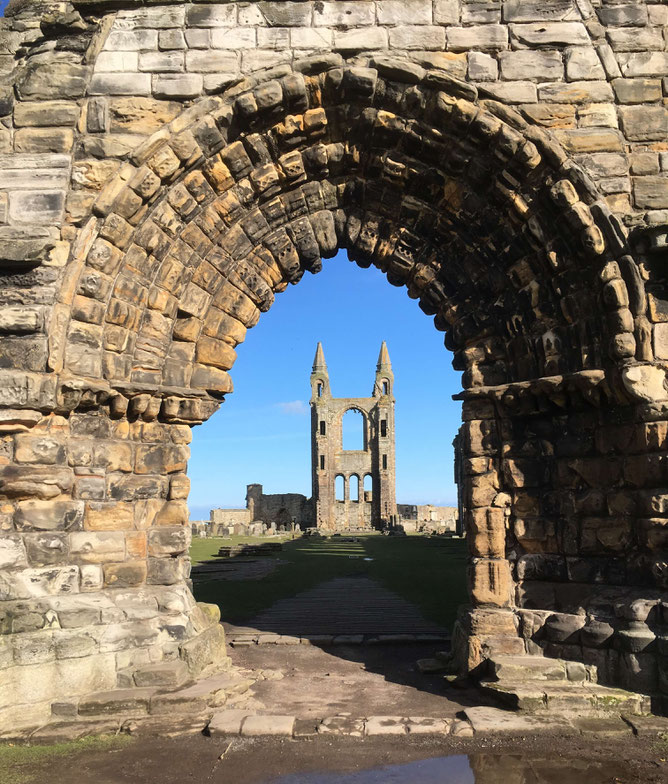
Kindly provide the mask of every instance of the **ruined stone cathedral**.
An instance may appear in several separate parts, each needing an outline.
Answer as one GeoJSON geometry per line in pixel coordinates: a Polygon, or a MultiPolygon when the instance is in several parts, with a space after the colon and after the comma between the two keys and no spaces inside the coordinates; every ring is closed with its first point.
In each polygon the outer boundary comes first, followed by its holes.
{"type": "Polygon", "coordinates": [[[322,345],[318,343],[311,376],[312,498],[316,527],[328,530],[350,530],[384,526],[396,518],[395,479],[395,448],[393,374],[387,346],[383,341],[377,364],[372,396],[364,398],[332,398],[329,376],[322,345]],[[363,420],[361,449],[345,450],[343,440],[343,419],[349,411],[359,412],[363,420]]]}

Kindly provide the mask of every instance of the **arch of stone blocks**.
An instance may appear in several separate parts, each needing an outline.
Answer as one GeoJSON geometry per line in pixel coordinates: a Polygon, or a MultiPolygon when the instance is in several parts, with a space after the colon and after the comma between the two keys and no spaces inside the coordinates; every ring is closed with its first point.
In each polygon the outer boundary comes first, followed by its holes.
{"type": "Polygon", "coordinates": [[[31,3],[15,1],[0,31],[12,87],[0,102],[5,121],[0,131],[0,200],[3,277],[0,401],[3,463],[0,467],[0,728],[41,723],[64,700],[136,681],[136,669],[180,658],[192,678],[225,661],[223,633],[209,609],[196,605],[188,588],[188,465],[190,429],[212,415],[229,392],[236,347],[279,293],[343,248],[360,266],[376,265],[433,319],[463,376],[460,484],[470,553],[468,606],[457,623],[455,647],[461,669],[473,670],[494,653],[537,653],[596,664],[601,681],[665,697],[668,570],[666,524],[666,292],[660,262],[665,246],[668,177],[660,172],[668,112],[662,104],[668,73],[661,6],[556,1],[544,3],[372,2],[187,4],[31,3]],[[288,41],[288,63],[278,48],[262,50],[261,41],[288,41]]]}

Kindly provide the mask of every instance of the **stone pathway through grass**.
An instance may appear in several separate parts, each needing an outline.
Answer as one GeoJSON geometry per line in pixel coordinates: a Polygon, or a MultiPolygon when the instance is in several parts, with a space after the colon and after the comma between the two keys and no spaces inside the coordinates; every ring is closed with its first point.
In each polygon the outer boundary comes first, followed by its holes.
{"type": "MultiPolygon", "coordinates": [[[[248,626],[250,620],[260,617],[274,604],[306,593],[329,581],[339,578],[366,578],[414,606],[414,612],[443,628],[451,628],[455,620],[458,606],[467,602],[466,577],[467,547],[463,540],[421,536],[393,537],[371,534],[357,537],[307,538],[283,541],[283,550],[274,556],[265,556],[261,559],[269,572],[259,579],[240,579],[231,575],[233,571],[247,569],[242,564],[256,559],[216,557],[220,547],[243,543],[258,543],[257,538],[195,539],[190,550],[194,565],[192,576],[197,601],[213,602],[219,605],[223,619],[231,624],[248,626]]],[[[363,592],[341,597],[349,611],[355,611],[355,603],[365,601],[363,592]]],[[[313,620],[323,615],[316,605],[313,620]]]]}
{"type": "Polygon", "coordinates": [[[326,581],[293,597],[282,599],[250,620],[243,628],[233,627],[228,628],[229,638],[233,639],[243,633],[248,634],[266,633],[297,637],[311,637],[321,635],[433,635],[443,638],[447,637],[446,628],[426,619],[415,605],[387,589],[375,580],[367,577],[341,577],[326,581]]]}

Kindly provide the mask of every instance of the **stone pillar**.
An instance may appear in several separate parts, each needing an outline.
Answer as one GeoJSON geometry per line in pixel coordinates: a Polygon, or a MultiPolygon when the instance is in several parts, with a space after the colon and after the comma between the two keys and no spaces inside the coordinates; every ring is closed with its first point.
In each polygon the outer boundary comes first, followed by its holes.
{"type": "Polygon", "coordinates": [[[197,677],[205,668],[226,664],[223,629],[217,623],[217,609],[197,606],[188,587],[190,531],[187,498],[189,486],[186,470],[191,434],[189,425],[111,417],[108,408],[62,415],[17,414],[12,424],[5,415],[1,445],[4,465],[0,468],[0,522],[3,533],[0,549],[0,727],[32,726],[48,720],[54,702],[74,703],[85,694],[135,684],[134,673],[138,668],[182,658],[189,677],[197,677]]]}
{"type": "Polygon", "coordinates": [[[462,610],[453,637],[453,649],[460,665],[467,671],[475,670],[492,653],[524,653],[524,645],[517,632],[518,625],[514,612],[514,585],[506,551],[506,526],[509,497],[504,491],[499,469],[501,449],[498,420],[493,405],[487,401],[465,401],[463,407],[463,423],[458,439],[462,509],[470,557],[468,571],[469,593],[473,607],[462,610]]]}

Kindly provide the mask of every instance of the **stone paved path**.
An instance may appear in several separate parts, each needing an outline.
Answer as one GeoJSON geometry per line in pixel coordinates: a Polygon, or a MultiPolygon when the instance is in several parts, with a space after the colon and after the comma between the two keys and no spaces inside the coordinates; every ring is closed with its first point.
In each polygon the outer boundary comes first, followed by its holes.
{"type": "MultiPolygon", "coordinates": [[[[343,577],[325,582],[296,596],[280,600],[251,620],[242,630],[249,632],[254,631],[299,637],[314,635],[400,635],[430,634],[448,637],[448,630],[424,618],[416,606],[385,588],[373,579],[362,577],[343,577]]],[[[241,628],[233,627],[235,632],[242,632],[241,628]]]]}

